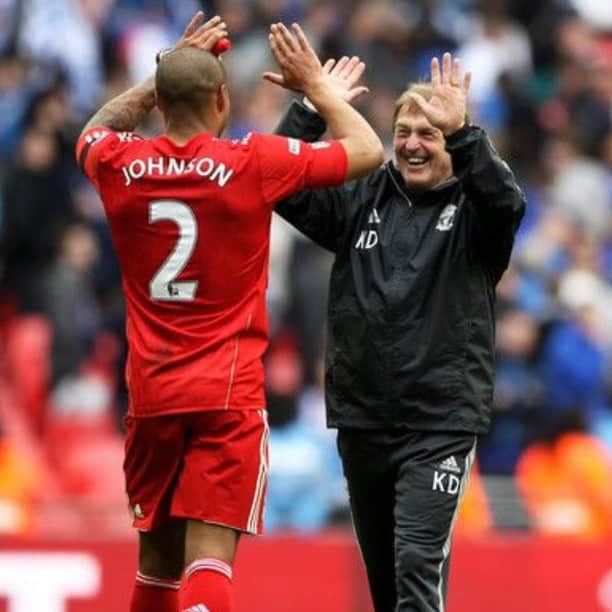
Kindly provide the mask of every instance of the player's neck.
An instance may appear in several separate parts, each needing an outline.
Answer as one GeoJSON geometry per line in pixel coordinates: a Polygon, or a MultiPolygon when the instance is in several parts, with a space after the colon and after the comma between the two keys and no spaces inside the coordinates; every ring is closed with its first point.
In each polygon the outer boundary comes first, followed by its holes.
{"type": "Polygon", "coordinates": [[[184,117],[179,121],[168,120],[165,132],[166,136],[178,145],[184,145],[196,135],[204,133],[209,133],[214,136],[218,136],[219,130],[218,126],[214,125],[214,122],[209,121],[198,118],[184,117]]]}

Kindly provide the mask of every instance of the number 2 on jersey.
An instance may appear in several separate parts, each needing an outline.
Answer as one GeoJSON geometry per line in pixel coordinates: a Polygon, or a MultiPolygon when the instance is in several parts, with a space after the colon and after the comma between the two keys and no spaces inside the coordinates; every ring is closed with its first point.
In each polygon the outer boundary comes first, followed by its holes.
{"type": "Polygon", "coordinates": [[[171,200],[160,200],[149,203],[149,222],[153,223],[163,220],[168,220],[173,222],[178,226],[179,234],[175,247],[150,281],[150,296],[152,300],[161,301],[190,301],[194,299],[198,284],[197,281],[174,281],[182,272],[193,252],[197,239],[197,222],[194,214],[190,208],[182,202],[171,200]]]}

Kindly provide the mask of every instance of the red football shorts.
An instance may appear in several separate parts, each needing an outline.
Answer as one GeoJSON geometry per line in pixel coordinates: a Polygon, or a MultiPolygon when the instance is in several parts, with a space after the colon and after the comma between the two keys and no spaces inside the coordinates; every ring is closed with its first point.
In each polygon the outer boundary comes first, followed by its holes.
{"type": "Polygon", "coordinates": [[[133,526],[142,531],[149,531],[173,518],[187,518],[230,527],[243,532],[258,534],[262,532],[262,520],[268,468],[268,434],[267,415],[264,410],[220,410],[203,412],[140,418],[126,417],[126,454],[124,465],[127,492],[133,516],[133,526]]]}

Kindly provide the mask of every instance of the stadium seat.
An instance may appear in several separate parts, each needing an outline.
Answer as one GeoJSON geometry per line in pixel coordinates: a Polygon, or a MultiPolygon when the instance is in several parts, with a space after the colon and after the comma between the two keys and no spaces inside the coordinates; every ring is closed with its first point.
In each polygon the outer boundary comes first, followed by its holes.
{"type": "Polygon", "coordinates": [[[8,325],[6,331],[6,364],[8,376],[12,383],[18,403],[22,406],[30,421],[35,432],[40,433],[44,425],[46,405],[49,391],[51,331],[49,324],[44,317],[36,315],[28,315],[15,318],[8,325]]]}

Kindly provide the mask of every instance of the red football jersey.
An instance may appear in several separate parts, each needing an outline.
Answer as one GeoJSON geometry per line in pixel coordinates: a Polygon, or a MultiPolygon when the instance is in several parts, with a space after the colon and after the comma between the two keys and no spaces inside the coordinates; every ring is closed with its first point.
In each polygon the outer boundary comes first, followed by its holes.
{"type": "Polygon", "coordinates": [[[268,325],[265,304],[271,215],[275,202],[301,189],[341,184],[347,176],[347,155],[340,142],[310,144],[278,136],[253,134],[240,141],[222,140],[202,132],[180,147],[165,136],[145,140],[135,134],[115,132],[105,127],[87,129],[77,143],[77,160],[97,189],[104,204],[120,266],[127,311],[126,322],[129,351],[126,374],[130,398],[130,414],[140,416],[218,409],[260,409],[265,407],[262,358],[268,342],[268,325]]]}

